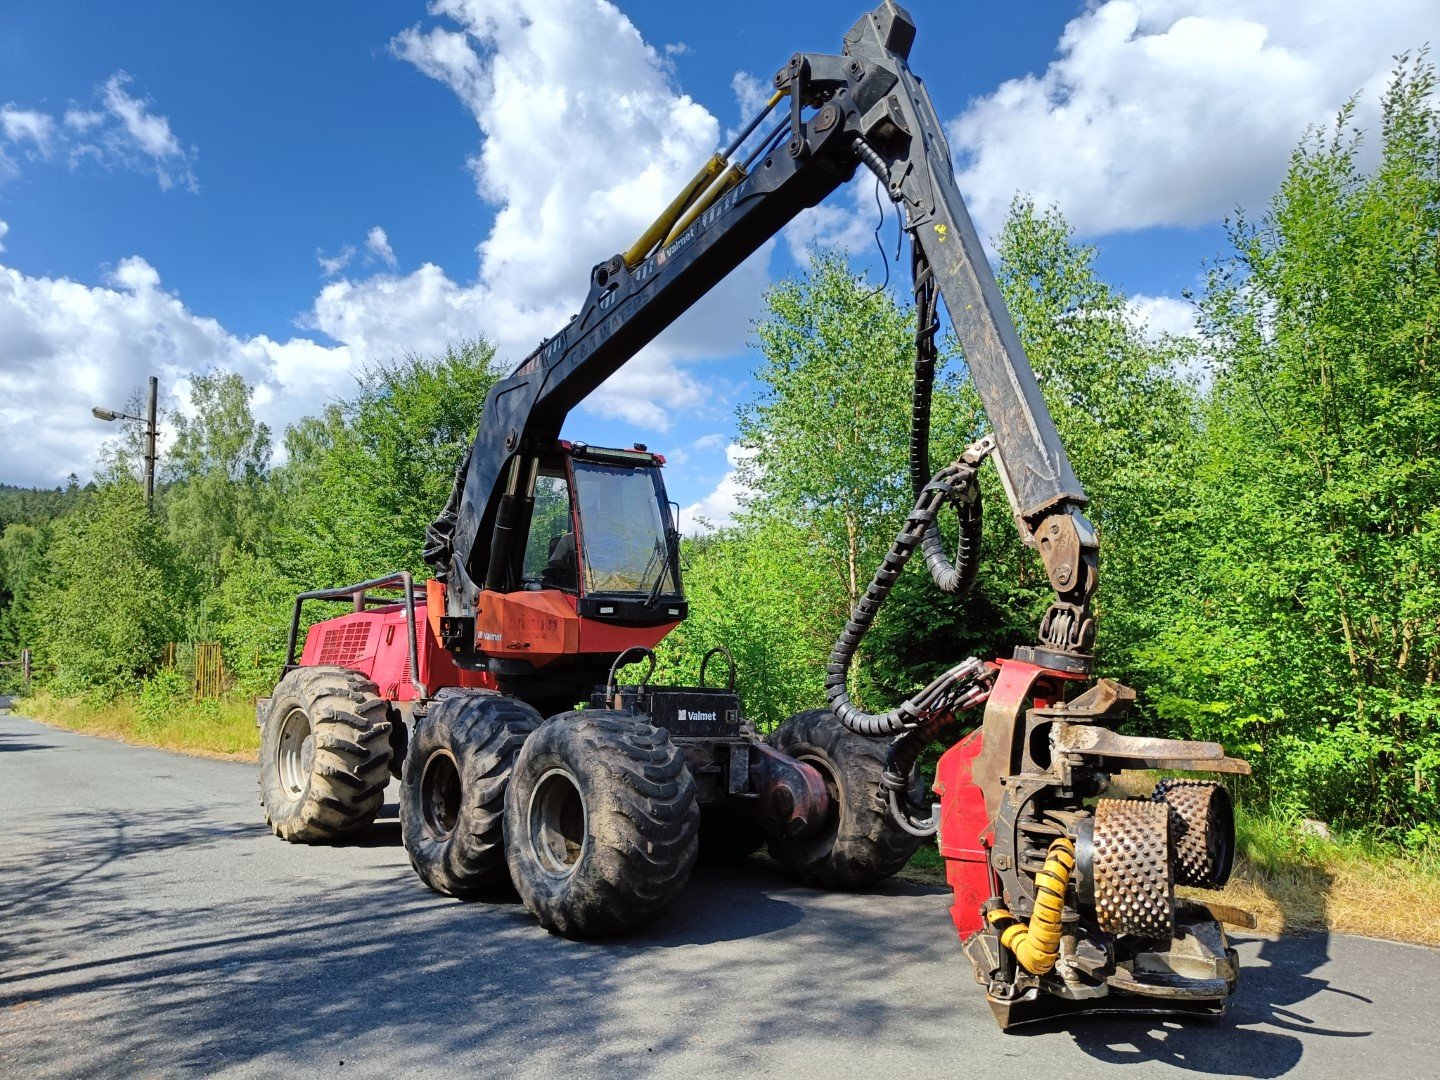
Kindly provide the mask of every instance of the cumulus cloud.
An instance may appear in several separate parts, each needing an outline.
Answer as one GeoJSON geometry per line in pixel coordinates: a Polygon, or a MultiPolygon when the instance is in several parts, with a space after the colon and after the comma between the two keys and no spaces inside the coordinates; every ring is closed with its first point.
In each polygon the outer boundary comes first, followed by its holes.
{"type": "Polygon", "coordinates": [[[10,227],[8,223],[0,219],[0,253],[5,250],[4,242],[4,237],[8,234],[10,227]]]}
{"type": "Polygon", "coordinates": [[[983,230],[997,229],[1016,190],[1030,192],[1040,204],[1056,203],[1080,232],[1091,235],[1163,225],[1193,226],[1216,221],[1239,205],[1255,207],[1267,199],[1305,127],[1328,122],[1351,95],[1363,89],[1362,120],[1370,120],[1397,53],[1421,46],[1436,33],[1434,0],[1320,0],[1298,5],[1285,0],[1109,0],[1091,5],[1067,25],[1057,46],[1058,56],[1042,74],[1019,77],[976,100],[949,125],[960,185],[983,230]]]}
{"type": "Polygon", "coordinates": [[[1173,296],[1136,294],[1128,300],[1129,313],[1136,323],[1143,327],[1149,336],[1157,339],[1162,336],[1187,337],[1196,335],[1196,311],[1194,305],[1189,301],[1173,296]]]}
{"type": "MultiPolygon", "coordinates": [[[[151,100],[131,94],[132,77],[119,70],[97,89],[94,109],[72,104],[59,119],[41,110],[22,108],[12,103],[0,108],[0,137],[16,147],[24,148],[29,159],[47,162],[63,161],[73,169],[88,161],[106,168],[125,168],[153,175],[163,190],[178,186],[193,192],[199,189],[193,167],[194,149],[183,147],[166,118],[153,112],[151,100]]],[[[0,149],[0,180],[12,179],[21,172],[14,158],[0,149]]]]}
{"type": "Polygon", "coordinates": [[[714,490],[700,500],[684,508],[681,513],[682,529],[689,535],[700,535],[731,526],[754,492],[740,479],[739,469],[742,463],[755,453],[735,443],[726,446],[726,456],[729,468],[714,490]]]}
{"type": "Polygon", "coordinates": [[[56,124],[54,119],[47,114],[34,110],[23,110],[10,105],[0,108],[0,130],[8,141],[19,144],[29,142],[42,157],[49,155],[56,124]]]}
{"type": "MultiPolygon", "coordinates": [[[[34,277],[0,266],[0,468],[5,479],[52,484],[71,470],[86,473],[96,446],[110,433],[87,418],[91,404],[118,405],[153,372],[172,388],[191,371],[220,367],[238,371],[256,386],[256,412],[277,428],[351,388],[351,373],[368,362],[442,350],[450,342],[483,336],[497,343],[501,358],[516,362],[569,319],[586,293],[589,267],[628,245],[716,146],[720,127],[715,117],[674,86],[664,59],[614,6],[584,0],[443,0],[432,7],[445,25],[404,31],[393,40],[393,53],[449,87],[471,111],[480,135],[470,164],[479,196],[496,208],[493,226],[478,244],[475,278],[458,282],[432,261],[399,273],[387,233],[380,227],[334,254],[315,253],[327,280],[298,321],[311,336],[282,341],[233,335],[165,289],[159,271],[144,259],[124,259],[99,285],[34,277]],[[67,419],[37,430],[29,418],[41,400],[49,414],[67,419]]],[[[697,362],[739,353],[759,308],[772,245],[765,246],[594,394],[586,408],[661,432],[685,422],[719,423],[729,414],[727,375],[714,367],[697,377],[697,362]]],[[[119,77],[91,106],[73,105],[54,129],[74,145],[107,146],[108,133],[127,139],[132,160],[145,154],[151,169],[188,170],[190,160],[170,126],[145,122],[155,111],[119,77]]]]}
{"type": "Polygon", "coordinates": [[[324,277],[335,277],[347,268],[357,251],[353,245],[346,244],[334,256],[327,256],[322,249],[316,249],[316,258],[324,277]]]}
{"type": "Polygon", "coordinates": [[[378,225],[371,228],[366,239],[366,248],[370,255],[392,268],[397,265],[397,260],[389,241],[386,231],[378,225]]]}
{"type": "MultiPolygon", "coordinates": [[[[265,419],[278,426],[295,420],[320,400],[343,389],[354,360],[347,346],[327,347],[300,338],[279,342],[263,335],[245,338],[228,333],[216,320],[195,314],[163,287],[158,271],[144,259],[132,256],[115,265],[102,285],[90,286],[61,278],[30,277],[8,267],[0,267],[0,475],[8,482],[48,485],[59,483],[71,472],[88,475],[100,445],[114,430],[89,418],[92,405],[121,407],[150,374],[158,375],[163,387],[174,388],[191,371],[221,368],[237,371],[257,388],[256,403],[265,419]]],[[[164,405],[173,409],[179,404],[172,396],[164,405]]]]}
{"type": "MultiPolygon", "coordinates": [[[[394,53],[449,88],[472,113],[482,138],[470,162],[479,196],[498,207],[492,228],[479,245],[476,281],[460,285],[430,263],[407,275],[382,274],[326,286],[311,312],[312,325],[344,341],[370,349],[387,338],[416,343],[483,334],[496,342],[501,354],[516,362],[573,315],[586,290],[589,267],[630,244],[717,145],[720,125],[712,114],[673,85],[666,58],[645,42],[630,20],[610,4],[532,0],[442,0],[431,7],[450,25],[405,30],[391,43],[394,53]]],[[[677,413],[705,399],[705,391],[683,364],[700,357],[725,355],[742,349],[750,320],[759,313],[769,246],[603,386],[586,404],[588,410],[665,431],[677,413]]]]}

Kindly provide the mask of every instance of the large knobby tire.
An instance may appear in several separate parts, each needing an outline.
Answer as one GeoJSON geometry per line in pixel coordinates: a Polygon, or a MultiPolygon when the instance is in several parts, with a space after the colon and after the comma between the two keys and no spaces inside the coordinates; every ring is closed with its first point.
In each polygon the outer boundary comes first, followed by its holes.
{"type": "Polygon", "coordinates": [[[833,890],[857,890],[867,888],[893,875],[907,863],[922,841],[899,827],[878,797],[887,751],[886,741],[864,737],[845,729],[828,709],[817,709],[793,715],[768,738],[772,747],[817,769],[825,783],[832,802],[823,827],[814,835],[794,839],[772,838],[769,842],[769,853],[793,876],[807,885],[833,890]]]}
{"type": "Polygon", "coordinates": [[[674,904],[689,878],[697,857],[699,814],[694,781],[667,732],[639,718],[598,710],[558,714],[536,730],[519,754],[506,799],[508,857],[512,880],[525,905],[548,930],[568,937],[583,938],[625,931],[652,921],[674,904]]]}
{"type": "Polygon", "coordinates": [[[516,755],[542,718],[533,708],[517,700],[489,692],[451,693],[433,704],[410,736],[401,790],[400,817],[403,843],[417,876],[435,891],[463,899],[495,892],[508,884],[504,829],[505,793],[516,755]]]}
{"type": "Polygon", "coordinates": [[[352,834],[370,825],[380,810],[389,776],[391,726],[388,704],[379,695],[377,686],[358,672],[336,667],[300,667],[285,675],[275,689],[261,733],[259,784],[267,821],[276,835],[290,842],[325,843],[352,834]]]}

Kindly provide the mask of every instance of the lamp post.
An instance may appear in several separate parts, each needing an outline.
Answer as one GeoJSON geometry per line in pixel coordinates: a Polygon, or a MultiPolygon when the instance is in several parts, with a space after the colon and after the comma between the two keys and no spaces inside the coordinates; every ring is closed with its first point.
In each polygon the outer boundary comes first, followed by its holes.
{"type": "Polygon", "coordinates": [[[104,421],[112,421],[124,419],[137,421],[145,424],[145,502],[147,510],[151,507],[154,491],[154,483],[157,455],[157,412],[158,378],[152,375],[148,381],[148,392],[147,415],[142,417],[100,407],[92,407],[92,414],[98,419],[104,421]]]}

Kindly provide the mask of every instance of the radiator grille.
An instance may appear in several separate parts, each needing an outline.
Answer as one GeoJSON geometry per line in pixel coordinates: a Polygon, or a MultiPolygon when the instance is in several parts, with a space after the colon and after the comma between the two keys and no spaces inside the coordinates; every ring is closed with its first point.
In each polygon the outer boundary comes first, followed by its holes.
{"type": "Polygon", "coordinates": [[[371,634],[372,622],[353,622],[337,627],[327,628],[322,638],[318,664],[325,665],[351,666],[364,656],[371,634]]]}

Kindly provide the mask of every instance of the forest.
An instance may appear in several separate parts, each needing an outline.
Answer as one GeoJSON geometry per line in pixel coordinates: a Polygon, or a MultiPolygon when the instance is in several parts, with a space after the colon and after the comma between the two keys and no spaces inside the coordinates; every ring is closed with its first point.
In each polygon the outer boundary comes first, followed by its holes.
{"type": "MultiPolygon", "coordinates": [[[[1057,211],[1018,196],[994,244],[998,279],[1076,470],[1101,540],[1098,669],[1138,689],[1138,730],[1220,741],[1256,766],[1244,796],[1258,805],[1368,833],[1413,850],[1440,844],[1440,400],[1436,393],[1440,312],[1440,121],[1433,65],[1423,56],[1401,59],[1374,130],[1359,131],[1352,108],[1304,137],[1269,204],[1226,221],[1227,243],[1196,279],[1194,336],[1153,335],[1057,211]]],[[[420,574],[422,530],[443,505],[488,387],[502,374],[492,347],[481,339],[371,367],[351,395],[278,434],[254,418],[250,386],[221,370],[193,376],[189,411],[169,417],[154,509],[144,507],[138,431],[113,442],[89,482],[51,491],[0,488],[0,661],[33,650],[36,688],[58,700],[135,702],[143,715],[189,708],[188,685],[173,666],[197,642],[221,642],[236,701],[267,692],[278,674],[293,595],[405,568],[420,574]]],[[[820,252],[801,275],[774,284],[753,335],[759,391],[739,409],[740,473],[751,495],[734,525],[686,539],[682,556],[692,614],[661,648],[664,673],[692,681],[701,654],[721,642],[735,653],[746,711],[764,729],[823,700],[824,664],[834,639],[910,508],[906,461],[915,325],[910,299],[853,273],[843,253],[820,252]]],[[[905,574],[860,655],[855,682],[867,705],[887,707],[965,655],[997,656],[1030,641],[1050,595],[1037,557],[1021,545],[993,469],[981,470],[985,518],[980,579],[962,602],[940,596],[919,566],[905,574]]],[[[937,384],[932,443],[938,467],[986,429],[953,340],[937,384]]]]}

